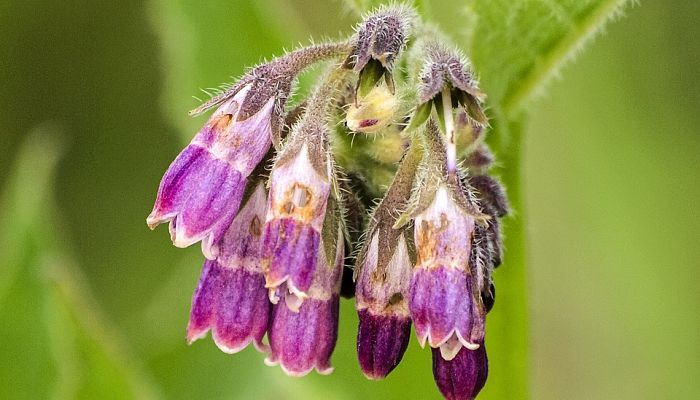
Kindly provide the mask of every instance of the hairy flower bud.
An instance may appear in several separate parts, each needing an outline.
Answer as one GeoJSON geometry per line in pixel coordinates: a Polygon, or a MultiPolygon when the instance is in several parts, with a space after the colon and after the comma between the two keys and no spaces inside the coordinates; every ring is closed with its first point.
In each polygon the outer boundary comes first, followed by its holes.
{"type": "Polygon", "coordinates": [[[462,153],[471,153],[477,149],[483,142],[484,134],[484,126],[469,117],[466,111],[460,108],[456,113],[455,122],[456,143],[458,148],[462,149],[462,153]]]}
{"type": "Polygon", "coordinates": [[[475,150],[468,154],[464,160],[463,166],[467,169],[470,175],[482,175],[487,173],[487,172],[494,162],[494,156],[486,145],[482,144],[475,149],[475,150]]]}
{"type": "Polygon", "coordinates": [[[488,175],[477,175],[469,178],[468,180],[469,184],[477,191],[477,195],[486,212],[500,218],[503,217],[509,213],[510,209],[509,203],[503,187],[500,182],[488,175]]]}
{"type": "Polygon", "coordinates": [[[260,240],[266,204],[264,184],[261,182],[256,185],[246,203],[233,221],[222,240],[220,253],[216,260],[207,260],[204,265],[198,286],[193,297],[190,319],[187,330],[187,339],[190,343],[204,336],[211,329],[213,338],[217,346],[226,353],[235,353],[244,349],[252,340],[259,351],[268,351],[267,346],[261,342],[266,331],[270,304],[267,298],[262,268],[260,261],[260,240]]]}
{"type": "Polygon", "coordinates": [[[421,82],[419,90],[419,101],[408,129],[420,126],[431,116],[434,105],[439,121],[446,138],[447,146],[447,168],[449,172],[454,172],[457,168],[457,150],[458,146],[469,152],[477,146],[482,131],[475,126],[488,124],[487,118],[482,109],[481,104],[485,96],[479,89],[476,81],[471,73],[467,59],[455,51],[447,50],[442,44],[435,42],[429,42],[423,47],[425,61],[421,75],[421,82]],[[471,119],[474,123],[472,128],[466,119],[471,119]]]}
{"type": "Polygon", "coordinates": [[[356,102],[351,102],[348,107],[346,118],[347,126],[351,131],[368,134],[372,134],[379,133],[394,121],[398,107],[398,101],[395,95],[391,93],[386,85],[380,84],[371,90],[366,96],[358,97],[356,102]]]}
{"type": "Polygon", "coordinates": [[[425,48],[425,54],[426,58],[421,76],[421,86],[419,90],[419,104],[426,103],[447,90],[450,95],[450,106],[458,104],[464,108],[468,116],[480,124],[486,124],[487,120],[481,108],[481,103],[485,97],[478,87],[478,83],[471,71],[469,61],[456,51],[450,51],[440,44],[436,43],[428,43],[425,48]]]}
{"type": "Polygon", "coordinates": [[[362,97],[373,87],[383,76],[390,91],[394,93],[394,84],[392,74],[395,61],[405,46],[411,31],[415,14],[414,10],[404,5],[395,4],[383,6],[367,16],[357,27],[352,50],[345,62],[345,66],[352,69],[360,74],[358,85],[362,97]]]}
{"type": "Polygon", "coordinates": [[[456,356],[451,360],[445,360],[437,349],[433,349],[432,355],[433,365],[433,373],[435,381],[442,395],[448,400],[471,400],[476,397],[485,384],[488,373],[488,361],[485,347],[483,343],[475,350],[470,350],[466,348],[462,348],[456,356]]]}

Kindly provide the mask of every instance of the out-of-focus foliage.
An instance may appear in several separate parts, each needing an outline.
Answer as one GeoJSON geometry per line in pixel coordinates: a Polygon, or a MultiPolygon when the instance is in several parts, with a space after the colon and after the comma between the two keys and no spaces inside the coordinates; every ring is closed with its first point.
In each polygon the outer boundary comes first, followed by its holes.
{"type": "MultiPolygon", "coordinates": [[[[189,304],[202,261],[198,249],[173,249],[164,230],[149,232],[144,223],[161,175],[182,144],[204,120],[186,117],[199,87],[215,86],[243,73],[244,68],[314,38],[347,33],[356,17],[348,3],[360,9],[375,1],[188,1],[60,2],[12,0],[0,3],[0,121],[4,130],[0,137],[0,313],[0,385],[3,398],[359,398],[436,398],[428,351],[419,349],[414,339],[402,363],[385,382],[366,382],[356,365],[354,344],[357,319],[350,301],[343,302],[334,374],[294,379],[262,364],[262,357],[251,349],[234,356],[222,354],[208,339],[187,347],[183,338],[189,304]],[[62,129],[61,139],[45,121],[55,121],[62,129]]],[[[699,85],[694,78],[698,69],[698,4],[678,1],[634,7],[564,73],[565,80],[551,83],[551,94],[539,103],[531,101],[538,88],[622,2],[618,1],[493,0],[423,1],[418,4],[470,52],[488,97],[495,130],[491,133],[511,195],[528,206],[509,221],[506,262],[496,273],[498,296],[487,331],[493,370],[483,398],[522,398],[528,365],[533,399],[645,398],[697,399],[700,349],[700,298],[697,275],[700,253],[696,244],[700,215],[693,207],[700,190],[697,186],[699,85]],[[522,268],[521,217],[526,217],[530,259],[527,282],[522,268]],[[525,182],[518,188],[516,164],[522,163],[525,182]],[[521,111],[531,115],[531,124],[522,119],[521,111]],[[523,334],[530,320],[529,343],[523,334]]]]}

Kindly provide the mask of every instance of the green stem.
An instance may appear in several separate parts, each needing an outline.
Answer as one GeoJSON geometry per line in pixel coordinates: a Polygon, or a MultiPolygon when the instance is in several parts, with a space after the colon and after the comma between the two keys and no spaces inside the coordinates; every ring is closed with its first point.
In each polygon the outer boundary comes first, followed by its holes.
{"type": "Polygon", "coordinates": [[[513,214],[503,220],[504,236],[504,263],[494,272],[494,279],[497,292],[497,298],[494,308],[487,318],[487,344],[490,370],[489,377],[482,399],[527,399],[529,394],[528,323],[527,256],[525,234],[525,214],[522,191],[522,152],[523,124],[521,118],[517,122],[498,117],[491,133],[493,150],[498,158],[500,168],[495,171],[500,177],[507,190],[513,214]]]}

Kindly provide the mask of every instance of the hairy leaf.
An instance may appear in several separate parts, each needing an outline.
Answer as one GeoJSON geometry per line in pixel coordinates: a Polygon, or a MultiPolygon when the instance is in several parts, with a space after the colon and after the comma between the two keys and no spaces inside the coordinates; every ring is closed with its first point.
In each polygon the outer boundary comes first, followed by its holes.
{"type": "Polygon", "coordinates": [[[563,64],[577,53],[587,41],[603,28],[606,22],[619,13],[628,0],[476,0],[473,9],[477,16],[477,25],[472,44],[472,57],[492,103],[501,106],[507,116],[513,116],[522,111],[532,97],[541,91],[550,78],[556,75],[563,64]]]}

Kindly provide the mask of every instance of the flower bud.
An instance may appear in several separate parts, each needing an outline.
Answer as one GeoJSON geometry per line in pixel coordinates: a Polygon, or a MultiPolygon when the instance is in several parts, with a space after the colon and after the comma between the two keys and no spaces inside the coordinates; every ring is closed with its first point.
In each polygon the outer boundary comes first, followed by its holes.
{"type": "Polygon", "coordinates": [[[343,236],[339,227],[336,236],[330,243],[322,241],[321,249],[315,253],[318,267],[314,271],[314,276],[306,297],[302,303],[291,290],[287,290],[286,283],[276,289],[276,295],[285,299],[274,304],[268,333],[271,351],[265,361],[267,365],[274,366],[279,364],[286,374],[292,376],[302,376],[308,374],[314,368],[321,374],[328,374],[332,372],[330,360],[337,338],[340,288],[342,276],[344,252],[343,236]],[[328,246],[333,248],[329,258],[328,246]]]}
{"type": "Polygon", "coordinates": [[[465,110],[461,109],[456,112],[455,125],[456,143],[459,149],[463,149],[463,153],[472,153],[483,141],[484,126],[471,118],[469,116],[465,110]]]}
{"type": "Polygon", "coordinates": [[[500,218],[503,217],[509,213],[510,209],[509,203],[503,187],[500,182],[488,175],[477,175],[469,178],[468,182],[477,192],[477,196],[480,202],[486,211],[500,218]]]}
{"type": "Polygon", "coordinates": [[[389,91],[388,87],[384,84],[380,84],[372,89],[366,96],[358,97],[356,102],[351,102],[348,107],[346,118],[347,126],[351,131],[368,134],[374,134],[379,133],[394,121],[398,106],[398,102],[396,96],[389,91]]]}
{"type": "Polygon", "coordinates": [[[456,356],[451,360],[445,360],[437,349],[433,349],[432,355],[433,365],[433,373],[435,381],[442,395],[448,400],[472,400],[476,397],[485,384],[488,373],[488,361],[485,347],[482,343],[477,350],[470,350],[466,348],[462,348],[456,356]]]}
{"type": "Polygon", "coordinates": [[[268,300],[260,258],[260,240],[266,204],[265,192],[263,183],[258,183],[246,203],[236,217],[222,239],[221,250],[216,260],[206,260],[202,272],[198,286],[193,297],[190,319],[187,330],[187,341],[191,343],[204,336],[211,329],[213,338],[217,346],[226,353],[235,353],[243,349],[252,341],[259,351],[268,351],[267,345],[263,344],[262,340],[266,331],[270,304],[268,300]]]}
{"type": "Polygon", "coordinates": [[[394,84],[392,74],[395,61],[405,46],[411,31],[416,12],[409,7],[397,4],[383,6],[367,16],[357,27],[352,50],[345,62],[345,66],[352,69],[360,74],[358,81],[359,94],[363,96],[376,85],[379,80],[384,77],[390,92],[394,93],[394,84]]]}
{"type": "Polygon", "coordinates": [[[486,145],[482,144],[473,151],[467,155],[464,161],[464,167],[466,167],[470,175],[481,175],[487,173],[487,172],[494,162],[494,156],[486,145]]]}
{"type": "Polygon", "coordinates": [[[419,103],[423,104],[435,98],[446,90],[450,93],[450,100],[447,104],[452,106],[459,104],[470,118],[482,125],[487,123],[487,119],[481,108],[481,102],[485,99],[485,95],[478,87],[478,83],[471,71],[469,61],[463,56],[457,52],[446,49],[443,45],[435,43],[428,43],[425,49],[425,55],[426,59],[421,77],[421,86],[419,90],[419,103]]]}
{"type": "Polygon", "coordinates": [[[499,219],[508,214],[510,209],[505,191],[500,183],[493,178],[487,175],[479,175],[470,177],[469,184],[477,191],[477,195],[485,213],[491,216],[487,226],[483,229],[483,233],[479,234],[479,238],[480,245],[488,254],[489,264],[489,268],[496,268],[501,264],[502,258],[502,242],[499,219]]]}

